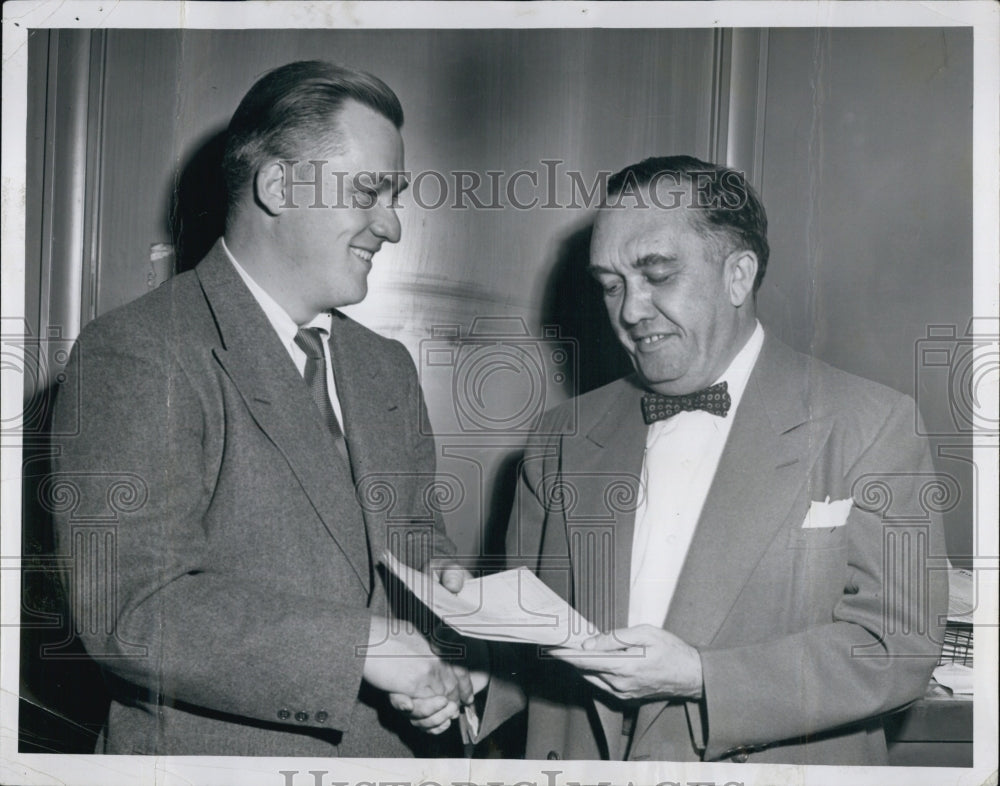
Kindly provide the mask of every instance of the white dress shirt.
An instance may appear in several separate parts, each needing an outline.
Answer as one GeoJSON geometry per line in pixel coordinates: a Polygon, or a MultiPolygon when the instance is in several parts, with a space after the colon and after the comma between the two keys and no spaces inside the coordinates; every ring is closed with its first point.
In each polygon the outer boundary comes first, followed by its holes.
{"type": "Polygon", "coordinates": [[[307,357],[305,353],[295,342],[295,338],[300,328],[319,328],[324,339],[322,343],[325,361],[328,393],[330,401],[338,421],[343,429],[343,417],[333,374],[333,366],[328,341],[331,332],[332,316],[329,312],[323,312],[303,325],[297,325],[280,304],[275,301],[249,274],[238,262],[227,247],[224,238],[221,245],[231,263],[263,310],[269,321],[295,365],[300,375],[304,374],[307,357]]]}
{"type": "Polygon", "coordinates": [[[662,627],[737,409],[763,342],[763,329],[758,321],[752,335],[716,383],[727,381],[731,404],[727,417],[723,418],[701,410],[679,413],[665,420],[657,421],[648,427],[642,473],[642,481],[645,494],[636,511],[630,571],[629,626],[647,624],[662,627]]]}

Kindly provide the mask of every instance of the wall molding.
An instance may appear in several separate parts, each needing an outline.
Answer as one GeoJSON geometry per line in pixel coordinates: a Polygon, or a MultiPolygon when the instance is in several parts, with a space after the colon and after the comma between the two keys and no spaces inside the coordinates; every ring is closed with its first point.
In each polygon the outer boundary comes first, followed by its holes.
{"type": "MultiPolygon", "coordinates": [[[[39,302],[37,334],[41,338],[75,339],[83,325],[96,315],[96,284],[99,277],[99,208],[101,201],[101,142],[103,135],[104,67],[106,32],[99,30],[50,30],[48,34],[45,88],[45,110],[41,195],[39,302]]],[[[62,364],[51,358],[47,368],[58,369],[62,364]]]]}
{"type": "Polygon", "coordinates": [[[763,157],[766,111],[768,50],[768,30],[736,29],[728,32],[728,85],[725,142],[719,149],[724,153],[727,166],[743,171],[759,193],[763,191],[763,157]]]}

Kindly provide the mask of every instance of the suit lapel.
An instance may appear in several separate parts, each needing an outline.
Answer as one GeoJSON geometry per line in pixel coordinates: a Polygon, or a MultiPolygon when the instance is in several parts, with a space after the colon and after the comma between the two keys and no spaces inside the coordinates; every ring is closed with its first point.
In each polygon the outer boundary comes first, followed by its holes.
{"type": "MultiPolygon", "coordinates": [[[[340,313],[334,312],[330,343],[337,392],[344,418],[345,438],[348,446],[354,478],[357,484],[374,473],[384,473],[385,468],[399,465],[400,434],[397,419],[390,414],[400,409],[399,391],[392,389],[386,381],[381,364],[366,348],[371,344],[362,340],[357,326],[340,313]]],[[[387,546],[384,520],[375,520],[371,512],[363,508],[363,515],[372,555],[378,557],[387,546]]]]}
{"type": "MultiPolygon", "coordinates": [[[[827,439],[831,423],[810,423],[807,399],[809,382],[806,359],[773,339],[767,338],[747,385],[707,497],[663,627],[698,648],[710,644],[777,531],[782,526],[814,457],[827,439]]],[[[641,706],[636,727],[636,741],[646,731],[667,703],[653,702],[641,706]]]]}
{"type": "MultiPolygon", "coordinates": [[[[580,445],[580,455],[564,458],[564,466],[580,468],[580,477],[570,481],[578,483],[580,495],[590,492],[595,498],[581,515],[568,515],[567,526],[590,521],[613,520],[613,554],[608,562],[613,566],[613,577],[603,587],[589,575],[587,581],[574,581],[574,597],[579,608],[606,609],[602,619],[591,620],[606,629],[627,627],[631,554],[637,496],[625,504],[618,504],[614,490],[628,488],[637,495],[645,493],[641,486],[641,473],[647,427],[641,416],[640,401],[644,391],[629,377],[620,392],[580,445]],[[602,592],[602,601],[585,594],[602,592]]],[[[574,576],[582,575],[578,570],[584,566],[574,566],[574,576]]]]}
{"type": "Polygon", "coordinates": [[[223,345],[214,350],[215,357],[239,392],[256,423],[283,455],[330,534],[342,551],[366,590],[370,590],[368,549],[364,533],[356,524],[358,519],[354,485],[343,462],[334,459],[336,450],[327,432],[317,426],[314,403],[295,366],[263,312],[227,258],[219,242],[196,269],[205,295],[213,312],[223,345]]]}
{"type": "MultiPolygon", "coordinates": [[[[641,416],[640,400],[644,392],[631,377],[623,382],[621,391],[583,440],[574,441],[578,455],[564,457],[564,466],[579,468],[579,478],[567,478],[580,486],[580,493],[597,491],[596,509],[583,511],[580,524],[585,526],[587,513],[596,520],[601,513],[600,506],[608,506],[605,515],[614,514],[611,543],[612,553],[599,562],[590,558],[582,565],[584,555],[570,547],[574,583],[574,600],[578,609],[604,609],[603,619],[591,620],[605,629],[624,628],[628,623],[628,612],[632,545],[637,497],[631,498],[627,504],[616,505],[612,489],[633,489],[635,494],[642,495],[641,473],[647,427],[641,416]],[[601,584],[602,564],[613,566],[611,580],[601,584]]],[[[611,760],[622,759],[627,738],[622,735],[623,716],[619,704],[594,691],[594,705],[603,728],[611,760]]],[[[574,528],[573,515],[567,515],[567,528],[574,528]]]]}
{"type": "Polygon", "coordinates": [[[804,479],[803,462],[807,467],[826,439],[830,425],[825,423],[826,434],[818,433],[825,425],[810,423],[807,404],[808,378],[804,359],[774,340],[767,340],[749,381],[711,486],[667,616],[665,627],[696,647],[710,643],[785,517],[804,479]]]}

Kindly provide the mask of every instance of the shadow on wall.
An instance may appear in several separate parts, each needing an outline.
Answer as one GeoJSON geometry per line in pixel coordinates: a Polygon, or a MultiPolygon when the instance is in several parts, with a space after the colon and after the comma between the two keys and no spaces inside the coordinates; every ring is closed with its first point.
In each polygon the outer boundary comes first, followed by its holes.
{"type": "Polygon", "coordinates": [[[490,572],[503,564],[503,559],[506,553],[506,536],[516,491],[522,454],[522,450],[518,449],[509,452],[502,460],[496,470],[491,497],[491,504],[487,506],[483,528],[483,538],[480,548],[481,567],[490,572]]]}
{"type": "Polygon", "coordinates": [[[226,135],[225,129],[221,129],[208,137],[189,157],[182,168],[170,196],[171,211],[168,220],[176,256],[176,272],[180,273],[194,268],[224,231],[226,212],[226,194],[221,167],[226,135]]]}
{"type": "Polygon", "coordinates": [[[563,335],[577,341],[577,378],[572,381],[572,389],[578,394],[582,394],[615,380],[632,372],[631,362],[615,335],[610,323],[599,286],[588,271],[593,220],[589,218],[584,224],[569,234],[560,245],[556,261],[546,284],[541,315],[541,325],[560,325],[563,335]]]}
{"type": "MultiPolygon", "coordinates": [[[[559,326],[561,337],[574,341],[576,350],[575,378],[568,380],[565,390],[572,395],[582,394],[631,373],[632,365],[611,328],[599,287],[588,271],[592,219],[588,220],[568,234],[559,245],[554,264],[545,285],[539,319],[541,326],[559,326]]],[[[490,565],[499,564],[504,553],[505,538],[515,493],[521,450],[515,450],[505,457],[498,467],[484,526],[481,554],[490,565]]]]}
{"type": "MultiPolygon", "coordinates": [[[[569,381],[568,390],[579,395],[611,382],[633,371],[631,362],[612,331],[599,286],[588,271],[593,221],[589,220],[569,233],[559,246],[554,265],[546,282],[539,322],[544,326],[559,326],[561,336],[575,341],[577,354],[576,378],[569,381]]],[[[521,452],[516,450],[501,463],[492,492],[482,543],[484,567],[502,564],[507,530],[513,505],[521,452]]],[[[520,713],[475,750],[475,758],[521,758],[525,754],[526,716],[520,713]]]]}

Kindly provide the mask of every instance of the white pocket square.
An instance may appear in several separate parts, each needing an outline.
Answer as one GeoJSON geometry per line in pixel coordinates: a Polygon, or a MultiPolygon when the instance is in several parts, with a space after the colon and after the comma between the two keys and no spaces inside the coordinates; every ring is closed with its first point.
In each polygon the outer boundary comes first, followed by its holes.
{"type": "Polygon", "coordinates": [[[845,525],[853,504],[853,498],[830,501],[828,495],[825,502],[812,501],[810,507],[802,524],[802,529],[825,528],[835,528],[845,525]]]}

